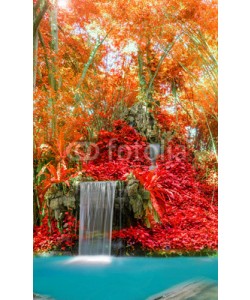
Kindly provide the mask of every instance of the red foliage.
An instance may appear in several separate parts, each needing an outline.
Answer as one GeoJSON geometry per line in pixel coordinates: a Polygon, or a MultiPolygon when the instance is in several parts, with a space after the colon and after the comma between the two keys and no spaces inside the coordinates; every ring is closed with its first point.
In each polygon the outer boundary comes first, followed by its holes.
{"type": "MultiPolygon", "coordinates": [[[[124,238],[130,245],[139,244],[146,249],[159,250],[172,249],[170,250],[198,251],[206,248],[217,249],[217,225],[218,221],[217,188],[197,179],[197,171],[192,164],[192,154],[183,146],[179,146],[169,143],[167,152],[158,158],[156,170],[149,171],[150,160],[144,155],[147,145],[145,139],[138,134],[134,129],[122,121],[116,121],[112,132],[100,130],[98,146],[100,154],[95,160],[83,164],[83,172],[97,180],[124,180],[127,174],[132,172],[144,187],[150,192],[152,205],[160,217],[160,223],[155,222],[152,215],[147,215],[152,227],[148,228],[139,222],[137,226],[124,229],[118,232],[113,232],[113,238],[124,238]],[[118,153],[122,153],[125,145],[132,151],[130,157],[118,153]],[[109,144],[112,139],[112,159],[110,159],[109,144]]],[[[76,222],[72,216],[66,215],[62,234],[56,226],[56,221],[51,220],[51,233],[49,229],[47,217],[43,218],[43,225],[35,228],[34,239],[34,251],[41,251],[50,250],[56,247],[63,250],[74,245],[77,237],[73,228],[76,222]]]]}
{"type": "MultiPolygon", "coordinates": [[[[94,159],[83,165],[83,171],[87,173],[90,176],[97,180],[119,180],[124,179],[124,175],[128,173],[133,169],[139,167],[146,168],[150,165],[150,161],[147,155],[147,146],[146,139],[139,134],[134,128],[130,126],[124,121],[119,120],[114,122],[113,127],[114,125],[113,131],[108,131],[100,130],[98,137],[97,148],[99,152],[98,156],[94,159]]],[[[95,150],[92,150],[91,157],[95,150]]]]}
{"type": "Polygon", "coordinates": [[[205,248],[213,249],[217,249],[217,236],[218,210],[216,197],[217,193],[213,193],[210,187],[196,180],[196,173],[191,163],[189,163],[187,157],[179,146],[172,149],[172,157],[165,155],[158,160],[157,168],[153,171],[148,171],[137,169],[133,171],[134,174],[144,187],[150,191],[152,204],[159,215],[161,220],[160,224],[154,223],[151,230],[141,225],[122,230],[119,232],[114,232],[113,238],[119,237],[127,239],[128,243],[132,245],[139,242],[144,248],[157,249],[198,250],[205,248]]]}
{"type": "Polygon", "coordinates": [[[183,146],[179,146],[169,143],[167,152],[158,159],[157,168],[152,171],[148,171],[149,160],[145,157],[144,153],[146,145],[144,138],[140,137],[138,133],[124,122],[119,121],[115,123],[114,132],[101,131],[99,135],[99,140],[98,144],[100,151],[100,155],[97,160],[85,165],[85,171],[97,180],[111,180],[124,179],[124,175],[132,172],[144,187],[150,192],[152,205],[159,215],[161,223],[154,222],[152,215],[150,219],[152,227],[150,230],[142,224],[113,233],[113,238],[121,237],[127,240],[130,245],[137,244],[141,244],[143,248],[154,249],[162,249],[191,250],[198,251],[204,248],[217,249],[217,224],[218,220],[217,216],[218,212],[217,201],[217,189],[197,180],[197,172],[193,167],[191,163],[192,157],[190,152],[183,146]],[[131,154],[131,159],[123,158],[119,158],[117,151],[120,145],[127,145],[140,153],[138,160],[133,160],[135,157],[131,154]],[[108,161],[109,151],[107,146],[111,138],[114,139],[113,160],[108,161]],[[133,144],[137,141],[136,145],[133,144]]]}
{"type": "Polygon", "coordinates": [[[33,247],[34,252],[41,252],[53,250],[69,250],[74,246],[78,239],[78,235],[75,229],[78,228],[75,217],[70,214],[69,212],[65,212],[65,216],[63,224],[63,228],[62,232],[58,229],[56,220],[52,219],[49,227],[48,218],[48,214],[43,218],[41,226],[35,226],[34,230],[34,234],[33,247]]]}
{"type": "MultiPolygon", "coordinates": [[[[113,238],[122,238],[127,240],[128,244],[132,246],[136,244],[140,244],[144,249],[159,250],[170,250],[195,251],[199,251],[206,248],[216,250],[218,245],[217,238],[218,231],[217,230],[217,218],[214,217],[209,220],[209,227],[205,223],[206,221],[195,227],[182,229],[177,227],[172,228],[167,226],[163,224],[156,224],[150,229],[140,225],[135,226],[137,227],[132,227],[118,231],[113,231],[113,238]]],[[[217,211],[213,212],[216,213],[217,211]]]]}

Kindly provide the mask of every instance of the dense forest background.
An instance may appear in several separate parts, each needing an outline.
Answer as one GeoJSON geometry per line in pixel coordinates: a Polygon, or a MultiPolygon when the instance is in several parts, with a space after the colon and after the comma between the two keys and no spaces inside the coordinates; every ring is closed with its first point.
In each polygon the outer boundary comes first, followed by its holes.
{"type": "Polygon", "coordinates": [[[61,222],[52,215],[48,202],[52,194],[62,190],[66,196],[76,180],[128,180],[128,176],[133,176],[150,194],[150,201],[133,208],[138,224],[120,232],[114,232],[114,236],[127,240],[129,245],[139,244],[144,248],[158,250],[190,250],[217,249],[217,164],[218,130],[217,45],[217,2],[212,0],[153,1],[90,1],[86,0],[56,1],[39,0],[34,2],[33,39],[34,135],[34,251],[43,251],[56,248],[67,249],[73,246],[77,237],[77,216],[70,212],[64,213],[61,222]],[[142,155],[149,143],[161,143],[163,150],[157,162],[157,168],[153,171],[149,169],[150,159],[142,155]],[[98,157],[92,160],[94,144],[98,146],[98,157]],[[114,139],[111,158],[107,146],[114,139]],[[132,155],[125,155],[128,148],[132,155]]]}
{"type": "MultiPolygon", "coordinates": [[[[1,112],[1,132],[2,142],[1,147],[2,167],[2,214],[0,221],[2,244],[6,246],[1,248],[1,255],[5,258],[2,268],[5,278],[5,283],[2,287],[2,294],[14,298],[20,297],[20,291],[29,298],[32,290],[32,227],[33,223],[32,204],[32,183],[33,179],[32,162],[33,135],[32,130],[32,44],[33,40],[32,27],[33,8],[32,3],[19,1],[6,1],[2,3],[1,32],[2,41],[1,54],[2,59],[1,66],[2,77],[1,82],[2,107],[1,112]]],[[[242,266],[247,269],[249,262],[244,255],[238,255],[238,252],[249,248],[248,230],[249,226],[249,206],[248,195],[249,177],[248,172],[250,168],[248,131],[249,125],[249,113],[248,94],[250,59],[250,48],[248,36],[249,20],[248,14],[249,10],[246,1],[240,0],[236,2],[232,1],[219,1],[219,147],[219,201],[219,297],[230,298],[244,298],[248,291],[248,276],[239,276],[243,271],[242,266]]]]}

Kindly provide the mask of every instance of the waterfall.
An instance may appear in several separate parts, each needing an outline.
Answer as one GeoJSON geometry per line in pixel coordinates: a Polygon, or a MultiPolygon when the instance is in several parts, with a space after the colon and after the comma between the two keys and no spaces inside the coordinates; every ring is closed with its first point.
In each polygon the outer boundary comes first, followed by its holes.
{"type": "Polygon", "coordinates": [[[79,255],[111,255],[111,250],[112,229],[114,200],[117,181],[107,181],[105,182],[84,182],[80,183],[80,219],[79,242],[79,255]]]}
{"type": "Polygon", "coordinates": [[[149,144],[149,145],[151,165],[149,168],[149,170],[154,170],[156,167],[156,161],[158,157],[161,153],[161,147],[159,143],[153,143],[149,144]]]}

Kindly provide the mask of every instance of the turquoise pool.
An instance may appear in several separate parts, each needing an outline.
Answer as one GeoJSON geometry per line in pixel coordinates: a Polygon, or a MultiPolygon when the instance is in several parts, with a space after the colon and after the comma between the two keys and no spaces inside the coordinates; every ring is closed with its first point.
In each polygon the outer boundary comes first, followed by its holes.
{"type": "Polygon", "coordinates": [[[34,292],[39,294],[48,295],[57,300],[94,300],[98,299],[103,300],[144,300],[151,296],[176,285],[191,280],[203,278],[217,283],[218,279],[218,261],[217,257],[207,257],[191,258],[187,257],[171,258],[118,257],[113,257],[111,263],[103,264],[72,264],[68,263],[72,257],[35,257],[33,266],[34,268],[34,292]]]}

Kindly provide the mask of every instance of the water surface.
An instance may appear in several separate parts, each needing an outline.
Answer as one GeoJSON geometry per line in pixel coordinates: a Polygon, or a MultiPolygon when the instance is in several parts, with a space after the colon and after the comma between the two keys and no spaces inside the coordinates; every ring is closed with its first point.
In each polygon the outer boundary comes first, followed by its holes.
{"type": "Polygon", "coordinates": [[[218,279],[218,261],[217,257],[206,257],[192,258],[188,257],[172,258],[165,258],[123,257],[125,258],[112,257],[111,263],[106,262],[102,263],[68,263],[73,257],[34,257],[34,292],[39,294],[48,295],[57,300],[94,300],[98,299],[103,300],[144,300],[151,296],[176,285],[188,281],[198,279],[210,280],[217,283],[218,279]]]}

